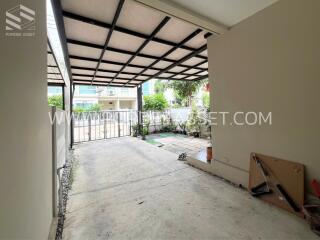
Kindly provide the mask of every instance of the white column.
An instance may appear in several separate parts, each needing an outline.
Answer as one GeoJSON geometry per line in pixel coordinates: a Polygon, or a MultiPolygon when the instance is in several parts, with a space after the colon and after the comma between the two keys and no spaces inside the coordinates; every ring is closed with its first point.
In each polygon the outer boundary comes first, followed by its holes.
{"type": "Polygon", "coordinates": [[[120,102],[119,98],[118,98],[115,103],[115,110],[120,110],[120,102]]]}
{"type": "MultiPolygon", "coordinates": [[[[47,55],[46,12],[46,1],[29,0],[20,2],[35,12],[35,36],[6,36],[4,25],[5,21],[1,22],[0,51],[1,80],[0,95],[1,121],[0,128],[1,135],[0,144],[0,206],[1,210],[0,219],[0,239],[47,239],[52,219],[52,165],[51,126],[48,113],[46,73],[47,55]]],[[[17,5],[20,1],[0,1],[1,14],[17,5]]]]}

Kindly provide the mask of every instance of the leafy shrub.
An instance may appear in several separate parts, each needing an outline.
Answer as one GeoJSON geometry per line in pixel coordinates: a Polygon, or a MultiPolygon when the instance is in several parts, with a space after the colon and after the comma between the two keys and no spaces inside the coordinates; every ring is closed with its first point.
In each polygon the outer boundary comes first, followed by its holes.
{"type": "Polygon", "coordinates": [[[149,134],[149,130],[145,127],[142,129],[142,136],[145,136],[149,134]]]}
{"type": "Polygon", "coordinates": [[[147,136],[149,134],[150,124],[150,120],[145,120],[147,121],[144,121],[145,128],[147,129],[147,136]]]}
{"type": "Polygon", "coordinates": [[[207,109],[208,112],[210,108],[210,96],[208,92],[205,92],[202,97],[202,102],[203,106],[207,109]]]}
{"type": "Polygon", "coordinates": [[[63,109],[63,99],[62,95],[55,95],[48,97],[48,105],[50,106],[54,106],[58,108],[59,109],[63,109]]]}
{"type": "Polygon", "coordinates": [[[165,110],[168,106],[168,102],[167,101],[162,93],[158,93],[160,94],[156,94],[148,96],[144,96],[144,110],[147,111],[153,110],[154,111],[161,111],[165,110]]]}
{"type": "Polygon", "coordinates": [[[81,113],[86,112],[86,109],[81,107],[75,107],[73,110],[73,112],[77,113],[81,113]]]}
{"type": "Polygon", "coordinates": [[[94,104],[90,106],[87,110],[87,111],[92,112],[100,112],[102,108],[101,104],[94,104]]]}
{"type": "Polygon", "coordinates": [[[91,106],[86,108],[77,106],[78,107],[74,107],[73,111],[76,113],[91,112],[100,112],[102,108],[101,104],[93,104],[95,105],[91,105],[91,106]]]}

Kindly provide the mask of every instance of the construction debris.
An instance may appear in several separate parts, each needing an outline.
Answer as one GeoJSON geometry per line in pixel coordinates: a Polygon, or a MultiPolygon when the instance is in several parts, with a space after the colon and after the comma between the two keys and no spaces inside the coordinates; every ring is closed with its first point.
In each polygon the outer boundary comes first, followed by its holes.
{"type": "Polygon", "coordinates": [[[181,153],[178,158],[179,161],[186,161],[187,155],[186,153],[181,153]]]}
{"type": "Polygon", "coordinates": [[[252,196],[258,197],[262,200],[291,212],[303,218],[302,207],[304,204],[304,167],[302,164],[277,158],[256,153],[252,153],[250,163],[249,188],[252,196]]]}

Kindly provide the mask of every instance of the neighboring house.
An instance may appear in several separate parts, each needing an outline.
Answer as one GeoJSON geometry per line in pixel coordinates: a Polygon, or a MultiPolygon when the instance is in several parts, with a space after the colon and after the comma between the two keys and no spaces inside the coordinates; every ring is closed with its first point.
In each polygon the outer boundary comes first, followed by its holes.
{"type": "Polygon", "coordinates": [[[133,109],[137,109],[137,92],[136,88],[129,88],[119,87],[121,88],[113,87],[108,87],[86,86],[76,86],[74,96],[74,102],[73,100],[74,107],[82,107],[86,108],[91,106],[95,104],[101,104],[103,110],[118,110],[133,109]]]}

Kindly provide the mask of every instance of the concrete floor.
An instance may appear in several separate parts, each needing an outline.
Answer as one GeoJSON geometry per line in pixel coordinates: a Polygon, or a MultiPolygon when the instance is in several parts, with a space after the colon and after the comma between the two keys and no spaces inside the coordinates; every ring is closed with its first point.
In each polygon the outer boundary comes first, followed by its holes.
{"type": "Polygon", "coordinates": [[[167,133],[162,133],[158,134],[152,134],[147,136],[147,142],[148,142],[154,145],[159,146],[164,149],[171,152],[178,154],[185,153],[189,156],[197,156],[201,151],[205,150],[209,143],[210,142],[206,139],[196,138],[184,135],[179,134],[167,133]]]}
{"type": "Polygon", "coordinates": [[[64,240],[135,239],[268,239],[318,239],[309,229],[308,225],[301,219],[251,197],[247,192],[236,188],[219,179],[176,160],[178,155],[162,149],[135,138],[127,137],[78,145],[75,153],[78,159],[78,165],[75,169],[74,181],[68,204],[64,233],[64,240]]]}

